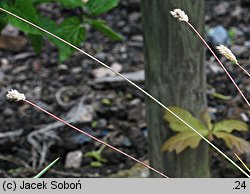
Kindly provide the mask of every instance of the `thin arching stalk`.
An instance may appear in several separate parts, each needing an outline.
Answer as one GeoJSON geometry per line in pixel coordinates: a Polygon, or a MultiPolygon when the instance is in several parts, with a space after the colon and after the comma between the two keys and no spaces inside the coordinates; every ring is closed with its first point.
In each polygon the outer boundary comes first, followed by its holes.
{"type": "Polygon", "coordinates": [[[248,77],[250,77],[250,73],[243,67],[237,62],[236,65],[248,75],[248,77]]]}

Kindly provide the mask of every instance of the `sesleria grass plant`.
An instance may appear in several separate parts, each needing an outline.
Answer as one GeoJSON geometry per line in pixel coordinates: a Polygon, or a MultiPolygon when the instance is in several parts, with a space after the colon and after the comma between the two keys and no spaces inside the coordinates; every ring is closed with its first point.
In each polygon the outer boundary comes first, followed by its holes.
{"type": "MultiPolygon", "coordinates": [[[[180,9],[175,9],[172,11],[170,11],[171,15],[181,22],[184,22],[190,26],[190,27],[194,32],[201,40],[208,49],[212,54],[215,58],[226,74],[232,82],[242,97],[249,107],[250,109],[250,104],[248,100],[242,91],[236,83],[221,61],[217,56],[215,53],[205,40],[192,24],[189,21],[189,19],[185,12],[180,9]]],[[[238,64],[236,57],[234,56],[230,50],[223,46],[221,47],[220,45],[219,49],[223,54],[225,56],[236,63],[237,62],[238,64]]]]}
{"type": "MultiPolygon", "coordinates": [[[[238,165],[230,158],[217,147],[206,138],[194,128],[179,116],[172,111],[158,100],[146,91],[130,80],[120,73],[110,67],[106,64],[89,54],[84,51],[78,47],[61,38],[41,27],[27,20],[0,7],[0,10],[14,17],[19,19],[24,22],[42,31],[59,40],[63,42],[67,45],[75,49],[105,67],[119,76],[125,80],[131,85],[139,90],[146,96],[155,102],[163,108],[169,112],[197,134],[212,147],[217,151],[244,174],[250,179],[250,176],[238,165]]],[[[34,103],[26,99],[24,95],[19,93],[15,89],[8,92],[7,96],[10,100],[17,101],[21,100],[42,111],[54,118],[58,120],[66,125],[91,138],[98,142],[103,144],[112,149],[145,166],[150,169],[164,177],[168,177],[166,175],[150,166],[143,162],[116,148],[109,144],[83,131],[76,127],[59,118],[53,114],[45,110],[34,103]]],[[[180,21],[187,22],[197,33],[206,44],[208,44],[205,41],[188,21],[188,16],[181,10],[177,11],[175,10],[170,13],[180,21]]],[[[239,88],[218,58],[214,53],[215,56],[221,64],[223,68],[226,72],[239,91],[244,98],[244,95],[239,88]]],[[[214,51],[209,47],[212,52],[214,51]]]]}

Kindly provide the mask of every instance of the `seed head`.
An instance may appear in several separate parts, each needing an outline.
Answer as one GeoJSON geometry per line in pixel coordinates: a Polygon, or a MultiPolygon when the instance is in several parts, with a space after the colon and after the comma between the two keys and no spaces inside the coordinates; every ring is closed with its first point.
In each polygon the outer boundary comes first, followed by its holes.
{"type": "Polygon", "coordinates": [[[221,54],[223,55],[231,61],[237,63],[237,60],[235,56],[231,51],[231,50],[227,48],[227,47],[223,45],[220,45],[216,47],[217,49],[220,53],[221,54]]]}
{"type": "Polygon", "coordinates": [[[25,100],[26,98],[24,94],[20,93],[16,90],[14,89],[10,89],[12,90],[8,91],[7,96],[6,94],[7,99],[12,101],[16,101],[16,102],[21,100],[25,100]]]}
{"type": "Polygon", "coordinates": [[[188,22],[189,20],[188,16],[185,14],[185,12],[180,9],[175,9],[172,11],[170,11],[171,15],[176,18],[180,21],[188,22]]]}

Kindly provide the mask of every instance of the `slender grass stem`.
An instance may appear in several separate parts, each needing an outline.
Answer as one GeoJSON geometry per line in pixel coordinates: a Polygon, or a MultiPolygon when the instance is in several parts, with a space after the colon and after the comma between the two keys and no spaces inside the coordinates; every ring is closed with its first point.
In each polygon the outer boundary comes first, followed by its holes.
{"type": "Polygon", "coordinates": [[[248,77],[250,77],[250,73],[237,62],[236,65],[248,75],[248,77]]]}
{"type": "Polygon", "coordinates": [[[240,157],[235,153],[234,153],[236,157],[248,171],[250,174],[250,170],[240,157]]]}
{"type": "Polygon", "coordinates": [[[241,90],[232,77],[223,64],[211,48],[204,39],[201,35],[190,22],[186,22],[191,28],[195,33],[201,40],[209,50],[215,58],[225,72],[226,74],[230,79],[238,91],[249,107],[250,109],[250,104],[249,102],[241,90]]]}
{"type": "Polygon", "coordinates": [[[147,164],[141,161],[126,153],[105,142],[99,139],[84,131],[80,129],[69,123],[46,110],[41,107],[30,101],[25,99],[24,101],[34,107],[47,114],[57,120],[63,123],[71,128],[72,128],[77,131],[85,135],[102,144],[106,146],[119,153],[124,155],[129,158],[153,171],[166,178],[170,178],[168,176],[154,168],[147,164]]]}
{"type": "MultiPolygon", "coordinates": [[[[0,10],[14,17],[19,19],[24,22],[40,30],[61,41],[80,52],[84,54],[98,63],[105,67],[119,76],[125,80],[130,84],[139,90],[145,95],[158,104],[163,108],[168,111],[188,127],[196,133],[205,141],[212,147],[217,151],[244,174],[250,179],[250,175],[249,175],[239,166],[230,158],[225,154],[205,137],[194,128],[190,125],[184,120],[176,114],[154,97],[150,94],[131,81],[123,75],[110,67],[101,61],[92,56],[74,45],[59,37],[41,27],[36,25],[29,21],[0,7],[0,10]]],[[[167,176],[157,170],[146,164],[125,153],[114,147],[98,139],[68,123],[57,117],[51,113],[47,111],[27,100],[23,100],[25,101],[31,105],[32,105],[53,117],[58,120],[78,131],[90,137],[99,142],[104,144],[114,150],[122,154],[143,165],[154,171],[159,174],[160,174],[164,177],[168,177],[167,176]]]]}

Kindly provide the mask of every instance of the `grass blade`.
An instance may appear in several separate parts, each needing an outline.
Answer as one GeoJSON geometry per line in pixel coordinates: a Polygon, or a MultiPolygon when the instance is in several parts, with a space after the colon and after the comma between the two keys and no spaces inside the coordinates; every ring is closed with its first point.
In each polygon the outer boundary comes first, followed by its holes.
{"type": "Polygon", "coordinates": [[[52,162],[40,172],[33,178],[39,178],[51,168],[59,159],[59,157],[52,162]]]}

